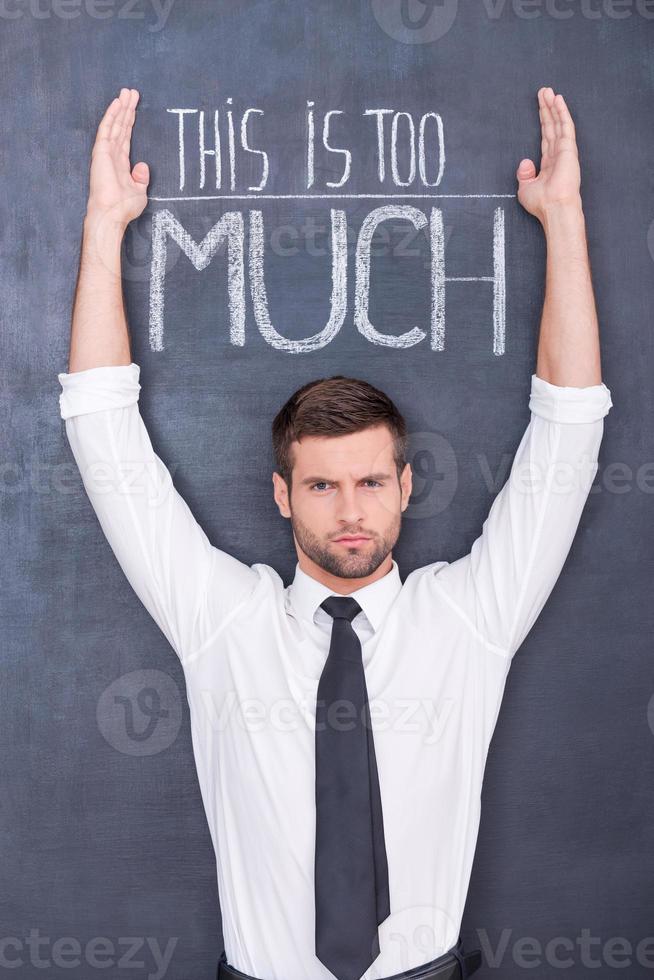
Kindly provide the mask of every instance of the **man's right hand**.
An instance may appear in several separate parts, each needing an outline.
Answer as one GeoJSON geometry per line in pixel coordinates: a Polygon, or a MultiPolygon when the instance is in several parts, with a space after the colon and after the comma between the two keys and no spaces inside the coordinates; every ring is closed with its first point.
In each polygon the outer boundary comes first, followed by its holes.
{"type": "Polygon", "coordinates": [[[109,105],[99,126],[92,153],[89,196],[84,223],[78,278],[73,307],[69,369],[70,374],[97,367],[131,365],[131,355],[129,334],[123,300],[121,270],[121,249],[126,226],[141,214],[147,205],[147,190],[150,174],[147,164],[140,162],[131,170],[130,153],[131,137],[139,94],[137,90],[122,88],[119,96],[109,105]]]}
{"type": "Polygon", "coordinates": [[[130,163],[130,144],[139,92],[134,89],[123,88],[107,109],[98,129],[91,160],[89,198],[87,206],[87,216],[109,222],[123,228],[142,213],[147,204],[147,188],[150,176],[148,164],[139,161],[132,170],[130,163]]]}

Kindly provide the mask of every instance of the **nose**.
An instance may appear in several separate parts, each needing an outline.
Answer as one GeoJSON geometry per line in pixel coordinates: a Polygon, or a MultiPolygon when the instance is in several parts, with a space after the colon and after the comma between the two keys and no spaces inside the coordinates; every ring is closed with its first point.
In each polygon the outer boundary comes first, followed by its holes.
{"type": "Polygon", "coordinates": [[[357,493],[357,487],[351,488],[343,488],[339,496],[337,511],[336,515],[337,519],[345,524],[352,529],[360,522],[364,521],[364,511],[360,497],[357,493]]]}

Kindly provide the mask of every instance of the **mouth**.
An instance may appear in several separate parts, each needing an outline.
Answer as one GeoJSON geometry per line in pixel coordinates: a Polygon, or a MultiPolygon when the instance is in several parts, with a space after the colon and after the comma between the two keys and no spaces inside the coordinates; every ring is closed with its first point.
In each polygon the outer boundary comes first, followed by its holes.
{"type": "Polygon", "coordinates": [[[338,543],[349,545],[356,545],[361,544],[371,539],[364,536],[346,536],[334,540],[338,543]]]}

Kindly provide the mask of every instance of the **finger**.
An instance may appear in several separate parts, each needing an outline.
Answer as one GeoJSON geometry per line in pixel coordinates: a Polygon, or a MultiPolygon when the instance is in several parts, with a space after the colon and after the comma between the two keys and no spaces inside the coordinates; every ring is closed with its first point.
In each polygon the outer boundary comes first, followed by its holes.
{"type": "Polygon", "coordinates": [[[555,128],[555,132],[557,140],[560,139],[562,135],[561,122],[559,111],[558,96],[554,94],[551,103],[551,110],[555,128]]]}
{"type": "Polygon", "coordinates": [[[148,164],[142,161],[135,165],[132,171],[132,177],[134,181],[140,184],[147,185],[150,177],[148,164]]]}
{"type": "Polygon", "coordinates": [[[96,140],[101,140],[108,139],[109,137],[112,125],[119,108],[119,100],[115,97],[107,108],[98,128],[96,140]]]}
{"type": "Polygon", "coordinates": [[[557,94],[553,101],[552,110],[556,118],[557,138],[557,152],[565,151],[571,151],[578,157],[578,150],[574,133],[574,128],[571,117],[565,105],[565,101],[562,95],[557,94]]]}
{"type": "Polygon", "coordinates": [[[538,90],[539,115],[541,127],[541,153],[543,158],[547,156],[549,152],[549,143],[546,130],[546,124],[544,94],[544,88],[542,87],[538,90]]]}
{"type": "Polygon", "coordinates": [[[122,144],[131,131],[134,114],[135,96],[136,90],[130,89],[128,92],[128,98],[125,112],[123,117],[119,142],[122,144]]]}
{"type": "Polygon", "coordinates": [[[119,96],[119,108],[112,125],[110,135],[110,140],[115,142],[119,140],[127,104],[129,99],[129,89],[125,88],[121,88],[119,96]]]}
{"type": "Polygon", "coordinates": [[[561,128],[561,135],[576,141],[576,130],[573,120],[563,96],[559,93],[556,97],[555,102],[561,128]]]}
{"type": "Polygon", "coordinates": [[[545,87],[539,92],[540,108],[540,115],[543,134],[544,138],[547,142],[548,155],[553,153],[554,144],[556,136],[553,117],[550,105],[550,98],[553,94],[551,88],[545,87]]]}
{"type": "Polygon", "coordinates": [[[137,90],[131,90],[131,96],[129,108],[125,120],[125,124],[123,128],[122,139],[122,151],[129,154],[132,134],[136,113],[136,107],[139,98],[139,94],[137,90]]]}
{"type": "Polygon", "coordinates": [[[115,136],[116,143],[120,146],[125,126],[126,118],[129,112],[129,108],[131,100],[131,91],[128,87],[121,90],[120,101],[122,106],[117,118],[116,123],[119,128],[115,136]]]}
{"type": "Polygon", "coordinates": [[[536,165],[531,159],[525,158],[520,163],[517,169],[516,174],[517,180],[522,181],[532,179],[536,176],[536,165]]]}

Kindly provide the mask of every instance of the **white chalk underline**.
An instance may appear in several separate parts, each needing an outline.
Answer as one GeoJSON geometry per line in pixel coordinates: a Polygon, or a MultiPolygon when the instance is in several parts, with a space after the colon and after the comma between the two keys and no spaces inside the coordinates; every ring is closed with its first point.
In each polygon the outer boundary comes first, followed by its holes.
{"type": "Polygon", "coordinates": [[[340,199],[424,199],[457,198],[469,199],[480,198],[515,198],[516,194],[389,194],[380,193],[342,194],[334,193],[332,194],[235,194],[165,197],[153,196],[149,198],[151,201],[168,202],[215,200],[285,200],[340,199]]]}

